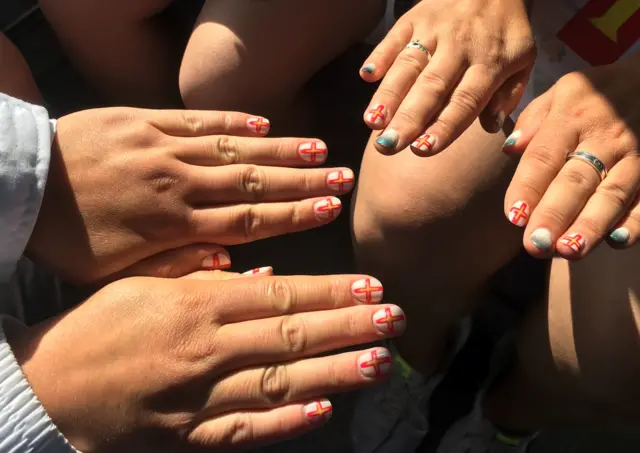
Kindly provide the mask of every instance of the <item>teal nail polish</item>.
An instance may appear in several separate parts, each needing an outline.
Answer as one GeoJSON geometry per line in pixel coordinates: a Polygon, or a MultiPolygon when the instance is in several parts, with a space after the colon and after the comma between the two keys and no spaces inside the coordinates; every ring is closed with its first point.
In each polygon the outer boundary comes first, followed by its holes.
{"type": "Polygon", "coordinates": [[[620,227],[615,230],[611,233],[609,237],[610,239],[618,244],[622,245],[627,243],[628,242],[630,237],[630,233],[628,229],[624,227],[620,227]]]}
{"type": "Polygon", "coordinates": [[[395,148],[399,140],[399,136],[398,132],[392,129],[389,129],[385,131],[377,138],[376,143],[386,148],[391,149],[395,148]]]}
{"type": "Polygon", "coordinates": [[[521,131],[517,130],[512,133],[505,141],[502,148],[506,148],[511,147],[515,145],[519,139],[521,135],[521,131]]]}
{"type": "Polygon", "coordinates": [[[532,234],[530,238],[531,242],[539,249],[542,251],[546,251],[550,249],[552,245],[551,233],[548,229],[544,228],[540,228],[535,230],[532,234]]]}
{"type": "Polygon", "coordinates": [[[362,67],[361,71],[365,73],[371,74],[375,71],[376,67],[375,64],[371,63],[369,63],[362,67]]]}

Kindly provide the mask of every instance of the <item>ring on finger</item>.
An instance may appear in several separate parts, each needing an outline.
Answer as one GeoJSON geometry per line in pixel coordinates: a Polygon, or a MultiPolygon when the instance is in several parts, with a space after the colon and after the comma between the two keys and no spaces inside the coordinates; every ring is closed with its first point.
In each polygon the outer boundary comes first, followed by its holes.
{"type": "Polygon", "coordinates": [[[597,172],[600,177],[601,181],[605,179],[607,175],[607,170],[605,164],[598,158],[594,155],[587,152],[581,151],[576,151],[567,155],[566,161],[573,159],[577,159],[582,161],[588,164],[597,172]]]}
{"type": "Polygon", "coordinates": [[[405,46],[405,49],[416,49],[426,54],[428,58],[431,58],[431,54],[427,48],[418,41],[420,40],[412,40],[410,43],[405,46]]]}

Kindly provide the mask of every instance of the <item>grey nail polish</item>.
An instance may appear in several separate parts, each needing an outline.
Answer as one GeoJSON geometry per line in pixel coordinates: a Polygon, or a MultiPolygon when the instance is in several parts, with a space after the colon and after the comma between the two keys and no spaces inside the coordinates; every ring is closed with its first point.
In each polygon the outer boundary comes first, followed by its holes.
{"type": "Polygon", "coordinates": [[[624,227],[620,227],[615,230],[610,234],[609,238],[613,241],[621,245],[625,244],[629,241],[630,235],[630,233],[628,229],[624,227]]]}
{"type": "Polygon", "coordinates": [[[376,143],[386,148],[391,149],[395,148],[399,140],[399,136],[398,132],[392,129],[388,129],[377,138],[376,143]]]}
{"type": "Polygon", "coordinates": [[[552,245],[552,241],[551,234],[549,230],[545,228],[540,228],[535,230],[532,234],[530,238],[531,242],[539,249],[543,251],[546,251],[550,249],[552,245]]]}
{"type": "Polygon", "coordinates": [[[503,145],[503,148],[507,148],[515,145],[521,135],[521,131],[517,130],[512,133],[505,141],[503,145]]]}
{"type": "Polygon", "coordinates": [[[362,67],[361,71],[365,73],[372,74],[375,70],[376,66],[374,65],[376,64],[370,63],[362,67]]]}

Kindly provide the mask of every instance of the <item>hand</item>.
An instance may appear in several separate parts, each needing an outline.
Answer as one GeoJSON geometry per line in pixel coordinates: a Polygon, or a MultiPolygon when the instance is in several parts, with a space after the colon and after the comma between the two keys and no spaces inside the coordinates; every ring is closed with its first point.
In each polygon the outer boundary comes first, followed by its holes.
{"type": "Polygon", "coordinates": [[[535,45],[523,0],[444,0],[440,1],[422,1],[402,17],[366,61],[360,73],[364,80],[374,82],[384,78],[364,116],[366,122],[373,130],[385,129],[375,142],[378,150],[385,153],[400,151],[411,145],[412,151],[420,155],[433,155],[443,150],[468,128],[479,114],[483,127],[489,132],[497,132],[505,119],[516,107],[524,91],[535,57],[535,45]],[[412,48],[406,48],[409,43],[415,41],[412,48]]]}
{"type": "Polygon", "coordinates": [[[627,247],[636,242],[640,233],[640,208],[634,202],[640,188],[640,161],[639,157],[640,113],[637,97],[640,87],[640,54],[617,63],[567,75],[558,81],[552,88],[529,105],[518,120],[515,132],[505,141],[505,152],[523,155],[505,198],[505,212],[511,222],[519,226],[527,225],[523,244],[533,256],[548,257],[554,252],[568,259],[582,258],[596,247],[603,237],[616,247],[627,247]],[[587,153],[598,158],[609,172],[602,180],[601,173],[584,160],[577,158],[566,159],[574,151],[587,153]]]}
{"type": "MultiPolygon", "coordinates": [[[[108,276],[157,253],[199,243],[231,245],[315,227],[332,221],[341,211],[340,200],[329,196],[345,193],[353,187],[353,171],[346,169],[293,169],[286,166],[311,166],[324,162],[327,155],[326,145],[315,139],[270,139],[261,137],[268,129],[268,122],[239,113],[159,111],[117,108],[81,112],[61,118],[58,123],[49,178],[40,213],[26,253],[36,261],[51,267],[63,277],[75,283],[89,283],[108,276]]],[[[203,267],[229,267],[229,257],[226,252],[206,257],[203,267]]]]}
{"type": "Polygon", "coordinates": [[[67,314],[30,328],[6,328],[10,344],[32,387],[57,427],[78,450],[85,452],[196,452],[206,448],[213,451],[252,446],[296,435],[319,425],[331,415],[331,403],[322,396],[377,383],[391,371],[389,351],[380,348],[316,357],[312,357],[334,349],[376,341],[403,333],[406,323],[402,309],[392,305],[374,305],[382,300],[382,286],[375,278],[359,276],[237,278],[225,281],[171,280],[138,277],[113,283],[67,314]]]}

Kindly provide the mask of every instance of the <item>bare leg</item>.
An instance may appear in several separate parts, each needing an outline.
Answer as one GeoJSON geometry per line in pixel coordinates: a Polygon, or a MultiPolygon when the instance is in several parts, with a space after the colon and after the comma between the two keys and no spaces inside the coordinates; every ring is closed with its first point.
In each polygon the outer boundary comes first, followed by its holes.
{"type": "Polygon", "coordinates": [[[433,158],[416,157],[409,149],[392,156],[383,156],[369,144],[365,152],[360,175],[353,216],[353,231],[357,260],[362,270],[380,278],[385,286],[385,298],[403,307],[411,321],[405,335],[397,341],[400,352],[411,365],[428,376],[438,366],[452,327],[458,320],[476,307],[491,276],[517,254],[521,246],[521,231],[506,220],[503,213],[503,196],[516,164],[501,153],[504,134],[488,135],[476,123],[448,149],[433,158]]]}
{"type": "Polygon", "coordinates": [[[4,93],[31,103],[41,105],[43,101],[40,93],[32,75],[30,68],[20,52],[9,39],[0,33],[0,92],[4,93]]]}
{"type": "Polygon", "coordinates": [[[594,426],[626,427],[637,430],[640,425],[640,329],[640,248],[636,247],[625,251],[615,251],[604,244],[583,261],[575,263],[556,258],[552,264],[547,300],[538,306],[527,318],[518,332],[518,356],[514,367],[491,391],[486,401],[485,411],[490,420],[504,428],[527,432],[558,426],[564,427],[589,425],[594,426]]]}
{"type": "Polygon", "coordinates": [[[151,107],[166,107],[179,103],[178,86],[178,70],[181,47],[164,28],[156,16],[174,0],[113,0],[40,0],[41,8],[73,62],[89,81],[105,96],[114,103],[140,105],[151,107]]]}

